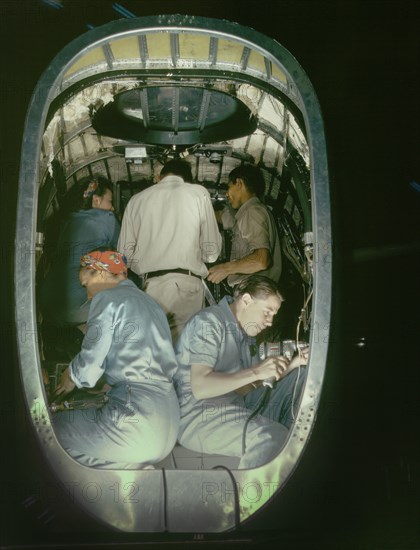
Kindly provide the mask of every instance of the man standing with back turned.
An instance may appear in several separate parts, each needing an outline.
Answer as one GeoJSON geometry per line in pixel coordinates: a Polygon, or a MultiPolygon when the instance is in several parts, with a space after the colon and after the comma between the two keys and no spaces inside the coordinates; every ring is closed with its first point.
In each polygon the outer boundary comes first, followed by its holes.
{"type": "Polygon", "coordinates": [[[155,299],[167,314],[173,341],[176,341],[186,321],[204,306],[204,286],[201,279],[207,277],[208,271],[205,264],[215,262],[221,252],[221,236],[219,232],[209,193],[203,186],[189,183],[192,179],[190,164],[184,160],[171,160],[161,169],[159,182],[132,197],[127,205],[124,213],[118,246],[118,250],[127,256],[130,269],[145,280],[145,292],[155,299]]]}

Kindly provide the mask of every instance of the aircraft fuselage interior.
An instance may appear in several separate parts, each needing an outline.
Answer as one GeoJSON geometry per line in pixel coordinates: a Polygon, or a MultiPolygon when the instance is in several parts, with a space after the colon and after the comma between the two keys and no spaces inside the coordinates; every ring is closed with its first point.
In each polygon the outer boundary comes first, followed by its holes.
{"type": "MultiPolygon", "coordinates": [[[[223,531],[248,518],[282,486],[294,470],[310,436],[316,417],[326,362],[331,295],[331,231],[326,148],[321,114],[313,88],[297,61],[280,44],[248,28],[215,19],[170,15],[117,21],[91,31],[68,45],[51,64],[35,90],[28,114],[22,153],[17,230],[16,291],[17,314],[28,335],[36,333],[39,337],[19,339],[21,377],[27,406],[45,459],[58,478],[77,480],[80,506],[95,517],[122,531],[172,530],[223,531]],[[267,333],[263,332],[258,344],[261,357],[278,352],[279,347],[306,342],[310,348],[307,378],[297,417],[287,443],[275,461],[256,470],[237,470],[237,458],[195,453],[177,444],[170,455],[152,471],[101,471],[82,467],[67,455],[54,436],[54,415],[64,408],[97,408],[104,404],[107,395],[78,391],[59,404],[52,398],[54,386],[80,344],[73,331],[51,326],[44,321],[37,304],[37,286],[48,270],[49,253],[54,246],[54,220],[62,218],[66,193],[83,178],[101,174],[112,182],[115,214],[121,222],[129,198],[156,183],[161,169],[167,160],[183,158],[192,166],[193,182],[208,189],[215,211],[228,207],[226,195],[229,172],[246,162],[260,167],[265,181],[264,201],[273,213],[281,240],[283,268],[280,286],[286,300],[278,319],[267,333]],[[257,481],[265,495],[257,503],[241,494],[222,504],[210,493],[221,481],[229,485],[232,475],[241,488],[257,481]],[[130,497],[115,510],[105,488],[117,482],[128,491],[137,486],[154,503],[150,510],[146,501],[134,517],[130,497]],[[103,499],[86,498],[83,489],[90,482],[103,489],[103,499]],[[203,499],[203,480],[211,486],[203,499]],[[29,247],[36,254],[24,254],[21,247],[29,247]],[[166,514],[158,502],[166,502],[166,514]]],[[[231,228],[220,226],[224,246],[216,263],[230,260],[231,228]]],[[[213,300],[217,302],[228,292],[226,285],[207,283],[213,300]]]]}

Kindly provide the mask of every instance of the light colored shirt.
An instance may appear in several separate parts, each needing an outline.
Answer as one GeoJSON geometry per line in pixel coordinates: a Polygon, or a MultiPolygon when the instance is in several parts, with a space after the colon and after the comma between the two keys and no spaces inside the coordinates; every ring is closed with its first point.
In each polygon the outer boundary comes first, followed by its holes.
{"type": "Polygon", "coordinates": [[[168,175],[158,183],[132,197],[127,205],[124,213],[118,246],[118,250],[126,255],[129,267],[139,275],[155,271],[181,268],[189,270],[202,277],[207,277],[208,271],[205,263],[215,262],[220,254],[222,242],[209,193],[203,186],[184,182],[179,176],[168,175]]]}
{"type": "Polygon", "coordinates": [[[74,457],[83,464],[101,468],[105,460],[108,464],[104,467],[127,468],[129,464],[145,464],[159,462],[170,453],[176,441],[179,427],[179,407],[171,379],[177,367],[167,319],[163,311],[153,299],[137,288],[131,280],[123,280],[116,287],[98,292],[93,298],[89,314],[88,325],[81,350],[69,365],[69,373],[78,388],[93,387],[102,375],[104,381],[113,387],[107,392],[108,400],[92,418],[84,409],[60,412],[54,420],[54,430],[62,445],[74,457]]]}
{"type": "Polygon", "coordinates": [[[87,326],[87,331],[84,337],[81,350],[69,365],[70,374],[77,387],[93,387],[102,375],[109,385],[113,386],[122,382],[153,382],[165,385],[171,382],[177,366],[166,316],[158,304],[129,280],[124,280],[114,288],[98,292],[92,299],[87,326]]]}
{"type": "MultiPolygon", "coordinates": [[[[251,367],[252,362],[250,346],[255,344],[255,338],[249,338],[237,322],[229,306],[232,300],[231,296],[225,296],[218,304],[203,309],[188,321],[175,346],[178,369],[174,378],[175,387],[183,415],[190,411],[199,401],[193,396],[191,386],[191,364],[207,365],[217,372],[232,373],[251,367]]],[[[231,402],[236,400],[238,396],[235,392],[229,392],[221,396],[212,399],[212,401],[219,400],[226,402],[231,402]]]]}
{"type": "MultiPolygon", "coordinates": [[[[258,272],[258,275],[266,276],[276,282],[280,279],[282,263],[281,260],[281,248],[280,241],[274,219],[270,211],[261,202],[257,197],[252,197],[239,208],[235,216],[235,223],[233,229],[231,256],[231,260],[235,260],[243,258],[258,249],[264,248],[269,250],[272,261],[272,265],[268,269],[258,272]]],[[[233,274],[228,277],[229,285],[234,286],[249,275],[233,274]]]]}

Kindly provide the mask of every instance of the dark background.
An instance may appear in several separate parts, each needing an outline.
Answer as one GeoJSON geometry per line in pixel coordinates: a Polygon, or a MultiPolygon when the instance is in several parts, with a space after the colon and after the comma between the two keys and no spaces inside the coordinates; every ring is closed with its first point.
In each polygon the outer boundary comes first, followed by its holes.
{"type": "MultiPolygon", "coordinates": [[[[419,149],[419,69],[420,3],[413,0],[324,0],[192,1],[128,0],[119,3],[137,16],[165,13],[182,13],[227,19],[255,29],[277,40],[293,54],[312,81],[323,112],[327,141],[333,210],[334,296],[329,360],[318,418],[312,438],[297,471],[280,498],[249,522],[239,534],[223,535],[221,539],[249,539],[270,548],[420,549],[419,356],[420,193],[415,184],[420,184],[419,149]]],[[[44,69],[68,42],[88,30],[88,25],[97,26],[120,17],[110,1],[64,1],[62,10],[37,1],[1,1],[0,95],[1,129],[1,283],[2,415],[2,520],[0,544],[12,547],[22,543],[39,547],[72,544],[118,544],[118,536],[84,535],[75,525],[67,535],[54,533],[54,520],[45,526],[40,513],[23,504],[31,491],[17,461],[28,451],[25,446],[27,434],[17,433],[14,419],[21,405],[12,388],[17,364],[14,342],[12,266],[18,169],[25,113],[33,90],[44,69]]],[[[160,545],[165,537],[134,536],[123,540],[133,546],[160,545]]],[[[172,546],[185,547],[180,536],[172,546]]]]}

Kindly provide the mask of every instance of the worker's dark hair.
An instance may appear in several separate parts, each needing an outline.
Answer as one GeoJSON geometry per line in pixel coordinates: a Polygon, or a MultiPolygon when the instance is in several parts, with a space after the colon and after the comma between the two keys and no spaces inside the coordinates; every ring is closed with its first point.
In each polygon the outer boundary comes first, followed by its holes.
{"type": "Polygon", "coordinates": [[[270,278],[260,275],[251,275],[239,283],[234,288],[233,295],[235,299],[238,298],[247,293],[257,299],[264,299],[272,295],[277,295],[281,301],[284,301],[283,297],[280,292],[276,283],[270,278]]]}
{"type": "Polygon", "coordinates": [[[249,192],[254,194],[259,197],[263,197],[265,193],[265,183],[263,175],[261,171],[257,166],[250,164],[244,164],[237,167],[231,171],[228,178],[229,182],[235,183],[237,179],[242,179],[245,185],[249,192]]]}
{"type": "Polygon", "coordinates": [[[80,210],[87,210],[92,208],[92,201],[94,195],[102,197],[106,192],[108,190],[113,191],[111,182],[106,178],[100,175],[96,175],[92,176],[88,176],[81,179],[69,189],[65,197],[64,206],[64,211],[69,212],[80,210]]]}
{"type": "Polygon", "coordinates": [[[188,161],[181,159],[174,159],[169,161],[165,164],[161,170],[160,175],[162,179],[165,176],[170,174],[178,176],[182,178],[186,182],[192,182],[193,178],[192,177],[191,165],[188,161]]]}

